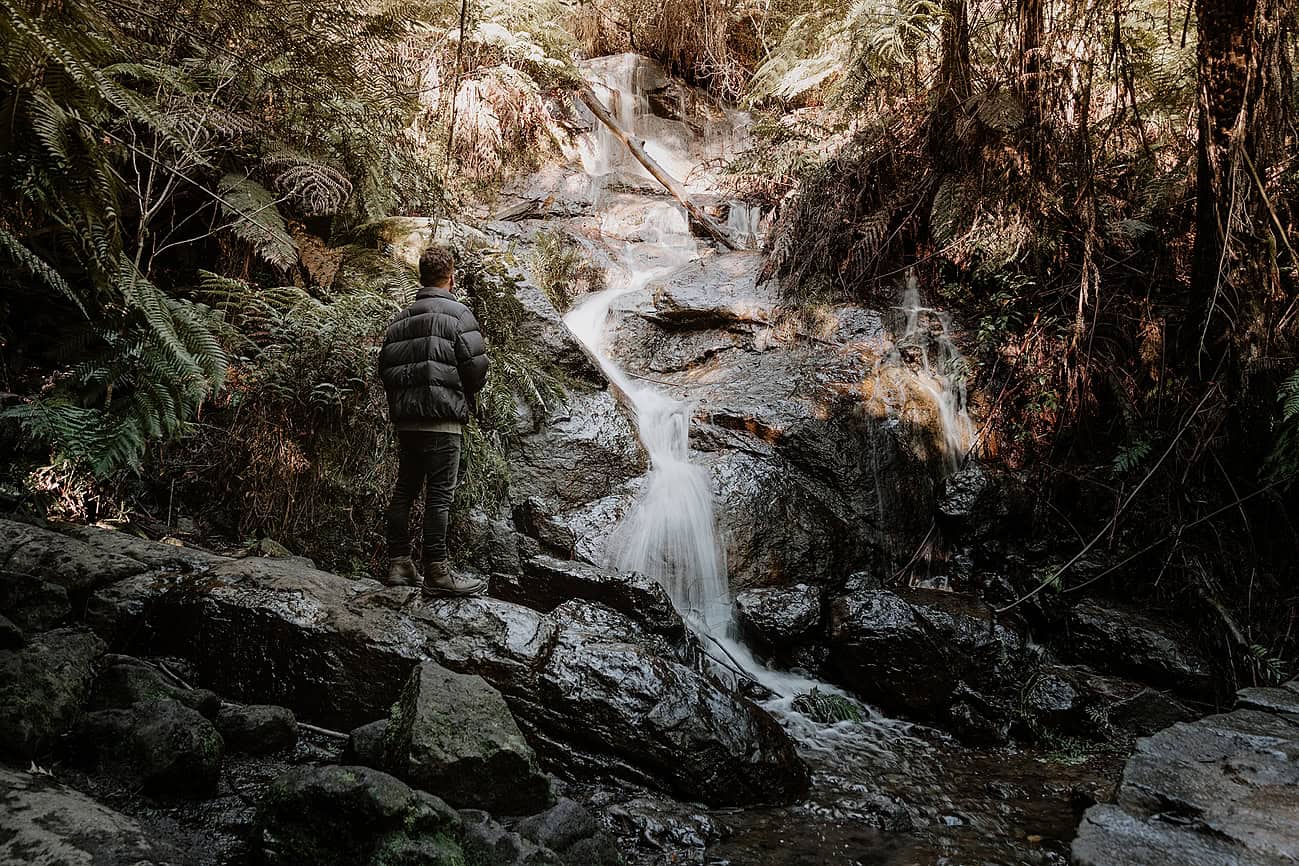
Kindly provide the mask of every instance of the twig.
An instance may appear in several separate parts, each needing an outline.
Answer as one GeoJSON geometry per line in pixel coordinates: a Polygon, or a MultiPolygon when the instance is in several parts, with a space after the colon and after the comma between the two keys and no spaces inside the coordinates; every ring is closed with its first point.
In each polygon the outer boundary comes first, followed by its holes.
{"type": "Polygon", "coordinates": [[[299,721],[298,726],[303,729],[322,735],[341,740],[346,740],[350,738],[349,734],[325,728],[299,721]]]}

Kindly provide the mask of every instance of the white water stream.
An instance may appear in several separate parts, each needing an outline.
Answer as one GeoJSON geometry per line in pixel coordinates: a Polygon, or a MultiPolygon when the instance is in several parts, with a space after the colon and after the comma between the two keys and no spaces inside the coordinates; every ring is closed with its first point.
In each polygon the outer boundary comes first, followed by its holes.
{"type": "MultiPolygon", "coordinates": [[[[643,301],[652,283],[699,258],[699,245],[690,233],[683,207],[666,200],[645,195],[630,207],[612,204],[605,192],[609,174],[629,170],[625,147],[600,125],[580,150],[604,233],[628,239],[620,254],[624,273],[606,289],[587,298],[567,314],[564,323],[593,356],[634,417],[636,429],[649,458],[649,472],[639,496],[609,540],[606,556],[613,568],[649,575],[664,587],[676,608],[705,640],[705,648],[725,669],[737,667],[775,695],[769,708],[788,712],[792,699],[815,688],[824,693],[845,694],[838,689],[800,675],[769,670],[739,641],[730,598],[725,550],[718,531],[710,475],[691,461],[689,433],[694,403],[667,395],[658,385],[631,376],[611,357],[608,322],[615,303],[643,301]]],[[[592,85],[608,99],[616,119],[663,164],[680,170],[688,156],[646,135],[638,122],[648,109],[635,60],[610,65],[592,85]]],[[[733,202],[728,223],[742,245],[757,244],[760,212],[733,202]]]]}

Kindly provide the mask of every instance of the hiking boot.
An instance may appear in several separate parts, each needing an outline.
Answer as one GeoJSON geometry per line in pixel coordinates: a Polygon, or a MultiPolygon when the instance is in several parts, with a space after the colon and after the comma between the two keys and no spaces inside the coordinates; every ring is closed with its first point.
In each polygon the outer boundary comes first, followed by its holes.
{"type": "Polygon", "coordinates": [[[418,587],[423,583],[423,579],[410,556],[391,559],[387,575],[380,581],[389,586],[407,586],[418,587]]]}
{"type": "Polygon", "coordinates": [[[422,589],[425,596],[445,595],[450,596],[480,596],[486,593],[488,586],[486,581],[475,577],[465,577],[452,573],[446,560],[425,562],[426,579],[422,589]]]}

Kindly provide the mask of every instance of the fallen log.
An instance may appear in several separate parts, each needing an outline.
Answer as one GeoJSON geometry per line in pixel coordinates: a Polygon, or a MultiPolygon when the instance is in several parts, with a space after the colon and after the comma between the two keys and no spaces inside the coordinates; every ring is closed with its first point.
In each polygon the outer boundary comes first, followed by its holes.
{"type": "Polygon", "coordinates": [[[664,188],[683,205],[692,218],[714,238],[732,251],[740,249],[721,226],[690,200],[687,194],[680,184],[658,165],[630,135],[618,124],[590,87],[586,87],[578,91],[579,97],[601,123],[610,129],[617,138],[626,145],[630,152],[664,188]]]}

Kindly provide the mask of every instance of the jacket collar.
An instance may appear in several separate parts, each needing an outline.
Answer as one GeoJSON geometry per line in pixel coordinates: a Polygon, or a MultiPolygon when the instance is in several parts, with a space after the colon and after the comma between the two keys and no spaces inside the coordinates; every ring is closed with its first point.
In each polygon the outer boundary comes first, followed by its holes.
{"type": "Polygon", "coordinates": [[[437,297],[447,299],[455,299],[451,292],[447,289],[442,287],[421,287],[417,293],[416,299],[424,299],[437,297]]]}

